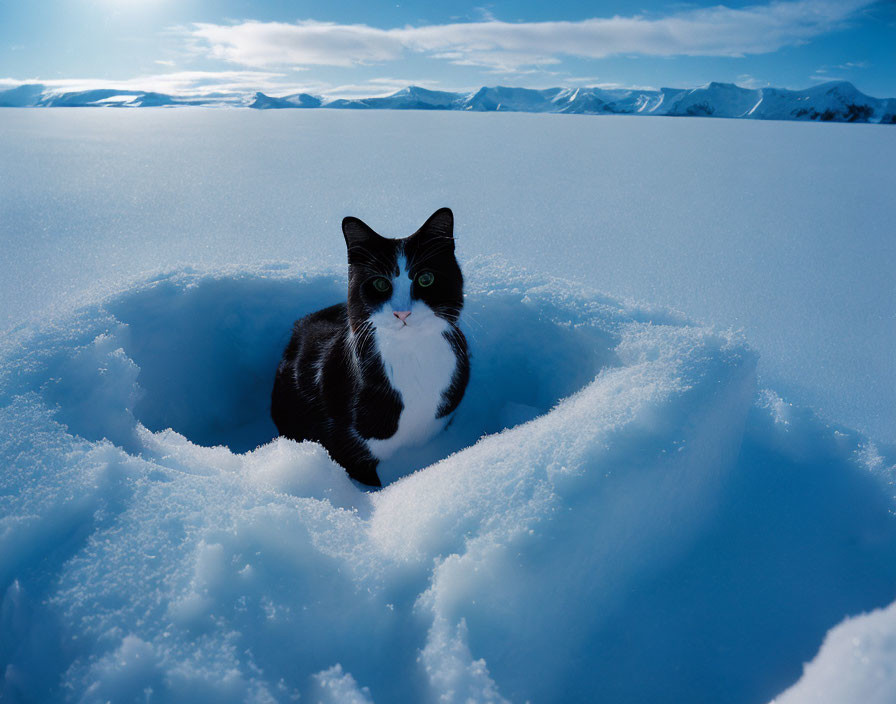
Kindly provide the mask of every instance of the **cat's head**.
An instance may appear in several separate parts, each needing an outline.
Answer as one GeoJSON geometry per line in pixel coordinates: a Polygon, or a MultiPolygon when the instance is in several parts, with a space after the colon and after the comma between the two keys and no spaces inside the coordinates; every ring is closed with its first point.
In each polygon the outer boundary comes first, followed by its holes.
{"type": "Polygon", "coordinates": [[[354,330],[367,321],[371,322],[379,329],[415,331],[447,323],[456,324],[463,304],[463,278],[454,252],[453,215],[451,209],[443,208],[434,213],[413,235],[403,239],[391,239],[380,236],[358,218],[348,217],[343,220],[342,227],[347,246],[349,270],[348,303],[349,320],[354,330]]]}

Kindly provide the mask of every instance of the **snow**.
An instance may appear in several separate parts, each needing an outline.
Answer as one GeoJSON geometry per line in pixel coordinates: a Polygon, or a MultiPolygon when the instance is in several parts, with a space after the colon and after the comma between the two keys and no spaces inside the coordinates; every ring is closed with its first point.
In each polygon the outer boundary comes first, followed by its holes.
{"type": "Polygon", "coordinates": [[[846,702],[862,702],[866,704],[888,704],[896,691],[896,603],[889,607],[847,620],[829,633],[819,654],[806,668],[804,676],[796,685],[774,700],[775,704],[822,704],[846,702]]]}
{"type": "Polygon", "coordinates": [[[752,115],[761,104],[762,104],[763,100],[763,96],[761,92],[758,100],[754,106],[745,114],[750,115],[752,115]]]}
{"type": "Polygon", "coordinates": [[[460,251],[465,257],[498,255],[517,266],[576,281],[613,295],[681,310],[696,319],[741,329],[761,354],[761,382],[832,420],[863,431],[880,441],[896,443],[896,313],[896,241],[891,236],[896,207],[889,190],[896,147],[888,127],[678,119],[657,122],[617,116],[608,121],[561,115],[275,110],[266,111],[204,110],[66,111],[47,109],[0,112],[0,163],[17,165],[0,171],[0,237],[4,243],[0,281],[0,325],[7,329],[78,301],[87,289],[120,286],[150,270],[189,266],[215,268],[297,260],[339,267],[345,262],[340,220],[352,213],[395,235],[411,233],[434,210],[448,204],[456,213],[460,251]]]}
{"type": "Polygon", "coordinates": [[[644,114],[644,108],[653,100],[653,107],[645,114],[785,120],[893,123],[896,99],[880,99],[865,95],[848,82],[834,81],[798,91],[772,88],[753,89],[715,82],[693,89],[662,88],[658,90],[610,89],[591,87],[535,89],[495,86],[468,93],[456,93],[409,86],[389,95],[361,98],[338,98],[300,93],[275,98],[257,91],[254,95],[227,91],[204,95],[181,96],[111,88],[66,92],[50,89],[41,84],[26,84],[0,91],[0,107],[94,107],[98,106],[137,107],[177,106],[248,107],[257,109],[294,108],[507,111],[536,112],[559,112],[573,114],[644,114]],[[771,106],[758,111],[766,91],[773,97],[771,106]]]}
{"type": "Polygon", "coordinates": [[[368,688],[359,689],[353,677],[349,674],[343,673],[341,666],[338,664],[314,676],[318,689],[316,696],[319,704],[371,704],[368,688]]]}
{"type": "Polygon", "coordinates": [[[692,90],[669,107],[667,114],[680,115],[741,117],[747,114],[756,102],[755,95],[757,91],[739,87],[733,84],[711,83],[705,86],[692,90]]]}
{"type": "Polygon", "coordinates": [[[205,273],[176,272],[110,294],[6,349],[3,355],[2,539],[5,694],[13,701],[69,694],[77,699],[127,701],[149,691],[161,701],[286,701],[303,692],[322,701],[476,701],[585,700],[596,693],[616,701],[642,701],[662,691],[678,702],[734,690],[731,701],[766,700],[792,681],[827,629],[848,614],[887,603],[896,571],[896,531],[877,453],[858,435],[835,432],[769,392],[756,396],[755,355],[736,334],[713,332],[661,311],[624,306],[574,285],[474,260],[468,268],[468,331],[475,362],[470,388],[453,427],[405,469],[422,468],[375,493],[364,493],[318,446],[277,439],[265,412],[272,371],[292,318],[341,295],[342,274],[278,268],[205,273]]]}
{"type": "MultiPolygon", "coordinates": [[[[3,701],[375,702],[642,701],[816,701],[820,691],[841,702],[892,698],[893,586],[896,580],[894,449],[844,425],[833,425],[769,381],[761,359],[795,349],[799,368],[817,364],[816,352],[785,339],[814,324],[800,305],[802,329],[787,314],[788,285],[797,273],[743,233],[779,222],[772,247],[814,264],[795,290],[822,272],[843,301],[826,311],[853,365],[862,328],[852,303],[878,327],[871,291],[889,255],[873,224],[889,212],[867,166],[850,168],[856,153],[885,152],[874,128],[671,120],[676,140],[647,121],[619,119],[597,130],[571,116],[328,113],[321,123],[313,111],[221,113],[148,111],[43,112],[36,122],[12,120],[0,144],[5,156],[30,155],[4,187],[10,259],[0,293],[18,323],[0,342],[0,694],[3,701]],[[436,441],[393,462],[386,487],[373,493],[352,482],[319,445],[277,439],[266,411],[274,370],[295,318],[343,298],[346,282],[337,222],[348,211],[402,235],[419,226],[415,202],[427,214],[447,190],[457,194],[458,245],[468,293],[463,322],[473,357],[472,379],[455,421],[436,441]],[[768,198],[790,175],[749,160],[756,144],[787,129],[780,162],[849,153],[837,165],[839,201],[824,209],[825,174],[770,205],[758,215],[753,200],[768,198]],[[667,308],[675,290],[746,310],[753,330],[703,325],[667,308]],[[855,195],[852,248],[877,247],[859,281],[833,282],[851,263],[835,235],[844,198],[855,195]],[[725,193],[725,213],[747,220],[701,236],[725,193]],[[713,150],[727,181],[690,150],[698,134],[713,150]],[[426,142],[438,169],[405,171],[426,142]],[[652,290],[646,284],[663,256],[680,260],[652,290]],[[699,214],[692,208],[687,163],[706,201],[699,214]],[[586,140],[608,170],[595,179],[592,160],[578,157],[586,140]],[[771,323],[755,305],[756,289],[775,302],[771,323]],[[529,145],[519,159],[495,156],[509,141],[529,145]],[[375,184],[351,165],[380,163],[375,184]],[[662,306],[618,300],[636,289],[662,306]],[[660,181],[646,159],[682,175],[660,181]],[[452,137],[444,148],[430,141],[433,130],[452,137]],[[52,150],[29,137],[52,133],[52,150]],[[573,134],[547,130],[562,119],[573,134]],[[229,149],[237,125],[245,143],[229,149]]],[[[862,394],[866,423],[885,390],[879,384],[862,394]]],[[[850,366],[815,370],[829,382],[850,366]]]]}

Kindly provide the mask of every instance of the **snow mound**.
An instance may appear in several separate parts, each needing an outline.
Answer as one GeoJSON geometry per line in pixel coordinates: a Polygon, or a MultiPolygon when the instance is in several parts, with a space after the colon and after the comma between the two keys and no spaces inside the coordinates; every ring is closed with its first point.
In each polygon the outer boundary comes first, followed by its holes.
{"type": "Polygon", "coordinates": [[[804,676],[797,684],[775,700],[773,704],[837,704],[849,702],[861,702],[865,704],[887,704],[893,700],[896,689],[896,603],[887,608],[847,620],[829,633],[819,654],[806,668],[804,676]]]}
{"type": "Polygon", "coordinates": [[[769,392],[756,395],[756,356],[736,334],[708,331],[662,311],[632,308],[567,285],[483,265],[469,278],[465,324],[474,359],[473,378],[455,421],[437,444],[394,462],[384,490],[364,492],[315,444],[276,439],[266,408],[275,367],[295,317],[342,299],[345,279],[328,271],[302,275],[286,267],[206,274],[178,272],[143,282],[5,343],[0,358],[0,662],[3,700],[273,702],[306,697],[314,701],[766,701],[792,683],[828,629],[845,616],[890,602],[896,571],[896,531],[889,496],[868,458],[878,456],[858,437],[830,429],[769,392]]]}

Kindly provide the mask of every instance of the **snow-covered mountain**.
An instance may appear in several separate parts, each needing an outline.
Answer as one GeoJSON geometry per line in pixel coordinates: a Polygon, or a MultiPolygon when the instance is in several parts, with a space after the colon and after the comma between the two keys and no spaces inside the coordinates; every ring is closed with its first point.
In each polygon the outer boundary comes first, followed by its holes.
{"type": "MultiPolygon", "coordinates": [[[[241,94],[229,93],[216,93],[195,97],[176,96],[152,91],[107,88],[76,91],[60,91],[41,84],[25,84],[11,89],[0,91],[0,107],[151,107],[174,106],[222,106],[226,105],[239,106],[247,105],[250,99],[241,94]]],[[[287,100],[290,96],[286,98],[273,99],[263,96],[269,100],[287,100]]]]}
{"type": "Polygon", "coordinates": [[[40,84],[24,84],[15,88],[2,91],[0,91],[0,107],[27,107],[37,105],[44,93],[45,87],[40,84]]]}
{"type": "Polygon", "coordinates": [[[485,111],[557,112],[561,113],[696,116],[761,119],[893,123],[896,119],[896,100],[877,99],[863,94],[848,82],[834,82],[799,91],[770,88],[750,89],[730,84],[714,82],[699,88],[691,89],[663,88],[659,90],[637,90],[589,88],[536,90],[504,87],[484,88],[468,96],[461,102],[463,109],[485,111]]]}
{"type": "Polygon", "coordinates": [[[322,107],[335,108],[360,109],[403,109],[426,110],[453,110],[462,109],[462,103],[467,94],[431,90],[416,86],[409,86],[389,96],[358,99],[336,99],[325,103],[322,107]]]}
{"type": "Polygon", "coordinates": [[[256,92],[253,102],[248,106],[257,109],[307,108],[315,108],[321,106],[321,100],[318,98],[309,94],[301,93],[279,97],[272,97],[260,92],[256,92]]]}
{"type": "Polygon", "coordinates": [[[696,89],[683,92],[663,113],[670,115],[708,116],[734,118],[835,121],[842,122],[876,122],[893,123],[896,116],[896,100],[874,99],[860,92],[850,82],[831,82],[800,91],[773,88],[753,89],[742,88],[733,84],[715,83],[696,89]]]}
{"type": "Polygon", "coordinates": [[[775,88],[744,88],[734,84],[714,82],[694,89],[664,88],[653,90],[586,88],[560,88],[538,89],[498,86],[481,88],[470,93],[437,91],[411,85],[388,96],[350,99],[335,99],[300,93],[275,98],[259,91],[252,96],[238,94],[219,94],[196,97],[181,97],[146,91],[106,89],[60,92],[39,84],[26,84],[0,92],[0,107],[146,107],[195,105],[216,106],[246,106],[257,109],[306,108],[501,111],[544,113],[657,115],[815,121],[896,123],[896,98],[878,99],[864,94],[846,81],[827,83],[798,91],[775,88]]]}

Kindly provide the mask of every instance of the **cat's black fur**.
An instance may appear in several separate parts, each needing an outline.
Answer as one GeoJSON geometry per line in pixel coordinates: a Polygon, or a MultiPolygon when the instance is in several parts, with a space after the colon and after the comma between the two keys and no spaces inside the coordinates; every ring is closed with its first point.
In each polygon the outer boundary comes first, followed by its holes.
{"type": "MultiPolygon", "coordinates": [[[[379,462],[367,445],[368,440],[384,440],[395,436],[405,404],[400,391],[393,387],[379,348],[377,321],[400,325],[389,316],[401,285],[399,263],[405,264],[410,282],[410,306],[418,310],[418,317],[398,320],[407,323],[425,319],[444,330],[430,334],[443,336],[457,360],[449,383],[441,390],[435,418],[446,418],[456,410],[470,377],[466,340],[457,323],[463,304],[463,278],[454,253],[453,214],[446,207],[433,214],[417,232],[404,239],[384,239],[357,218],[345,218],[342,227],[348,250],[349,273],[347,302],[310,314],[295,323],[292,336],[278,368],[272,395],[271,414],[280,434],[298,441],[309,440],[320,442],[352,478],[369,485],[381,486],[376,469],[379,462]],[[388,295],[377,291],[372,282],[380,276],[395,282],[388,295]],[[424,288],[418,280],[421,272],[432,272],[435,280],[424,288]],[[429,310],[446,323],[430,317],[429,310]],[[418,306],[418,302],[426,303],[428,310],[418,306]]],[[[397,338],[400,345],[414,345],[418,333],[409,327],[407,338],[397,338]]],[[[414,362],[426,366],[426,358],[414,358],[414,362]]]]}

